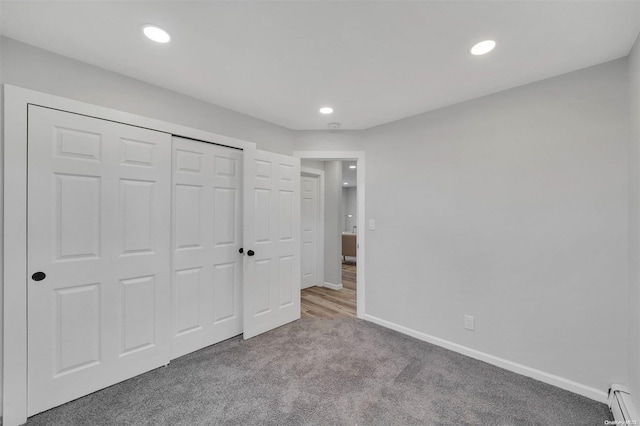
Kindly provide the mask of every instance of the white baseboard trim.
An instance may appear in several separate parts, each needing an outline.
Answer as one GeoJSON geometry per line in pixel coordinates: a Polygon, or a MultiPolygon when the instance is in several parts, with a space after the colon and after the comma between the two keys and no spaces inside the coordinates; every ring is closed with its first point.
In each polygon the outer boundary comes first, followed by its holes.
{"type": "Polygon", "coordinates": [[[339,290],[343,289],[343,287],[342,283],[338,284],[331,283],[327,282],[325,282],[324,281],[323,286],[333,290],[339,290]]]}
{"type": "Polygon", "coordinates": [[[373,316],[368,314],[364,314],[363,319],[421,340],[499,367],[543,382],[557,387],[586,397],[599,402],[607,403],[607,392],[582,384],[539,370],[498,357],[458,344],[408,328],[373,316]]]}

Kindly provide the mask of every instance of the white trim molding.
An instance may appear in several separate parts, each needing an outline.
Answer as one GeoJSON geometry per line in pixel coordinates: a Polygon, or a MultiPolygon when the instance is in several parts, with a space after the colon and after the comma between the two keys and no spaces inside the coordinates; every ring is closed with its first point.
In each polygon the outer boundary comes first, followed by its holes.
{"type": "Polygon", "coordinates": [[[324,282],[322,286],[333,290],[341,290],[343,289],[343,285],[342,284],[338,284],[326,282],[324,282]]]}
{"type": "Polygon", "coordinates": [[[356,278],[357,298],[357,317],[362,319],[365,315],[365,256],[366,252],[365,248],[366,232],[365,220],[366,216],[365,207],[365,155],[364,151],[294,151],[292,156],[304,159],[322,161],[343,160],[356,161],[357,169],[357,208],[358,216],[357,221],[358,225],[356,278]]]}
{"type": "Polygon", "coordinates": [[[546,372],[480,351],[403,326],[371,315],[365,314],[363,319],[412,337],[487,363],[521,375],[529,377],[551,385],[583,396],[602,403],[607,403],[607,392],[546,372]]]}

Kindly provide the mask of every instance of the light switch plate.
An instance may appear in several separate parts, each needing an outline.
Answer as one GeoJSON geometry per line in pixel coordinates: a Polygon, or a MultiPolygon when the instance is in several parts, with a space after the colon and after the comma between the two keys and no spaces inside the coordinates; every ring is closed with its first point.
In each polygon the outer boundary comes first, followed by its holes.
{"type": "Polygon", "coordinates": [[[368,224],[368,229],[372,231],[375,230],[375,220],[373,219],[369,219],[368,224]]]}
{"type": "Polygon", "coordinates": [[[474,318],[473,316],[468,315],[464,315],[464,323],[465,329],[473,331],[475,329],[474,318]]]}

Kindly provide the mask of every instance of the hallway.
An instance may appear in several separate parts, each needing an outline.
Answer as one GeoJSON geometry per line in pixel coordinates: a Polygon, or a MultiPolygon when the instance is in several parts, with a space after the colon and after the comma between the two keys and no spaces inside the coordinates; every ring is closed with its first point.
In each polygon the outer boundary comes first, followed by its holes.
{"type": "Polygon", "coordinates": [[[301,290],[301,318],[356,318],[356,265],[354,261],[348,261],[342,263],[342,279],[343,289],[339,290],[334,290],[324,287],[319,287],[316,286],[301,290]]]}

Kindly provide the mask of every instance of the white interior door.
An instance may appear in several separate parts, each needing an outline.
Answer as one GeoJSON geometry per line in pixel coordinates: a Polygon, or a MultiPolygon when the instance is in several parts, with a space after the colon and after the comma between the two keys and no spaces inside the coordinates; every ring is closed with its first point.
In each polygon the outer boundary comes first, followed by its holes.
{"type": "Polygon", "coordinates": [[[302,279],[301,288],[306,288],[314,286],[318,284],[317,261],[317,246],[319,215],[318,207],[319,177],[302,176],[301,181],[301,229],[302,247],[301,258],[302,279]]]}
{"type": "Polygon", "coordinates": [[[246,175],[247,191],[245,198],[248,210],[245,225],[244,251],[245,255],[244,308],[244,320],[243,331],[245,339],[280,326],[300,318],[300,159],[288,156],[256,150],[255,157],[246,159],[250,166],[246,175]]]}
{"type": "Polygon", "coordinates": [[[28,131],[28,359],[28,415],[34,414],[168,363],[170,354],[170,244],[171,138],[169,134],[30,105],[28,131]]]}
{"type": "Polygon", "coordinates": [[[242,333],[242,255],[238,252],[242,245],[242,210],[241,206],[242,166],[242,151],[203,142],[173,137],[173,339],[172,357],[175,358],[242,333]]]}

